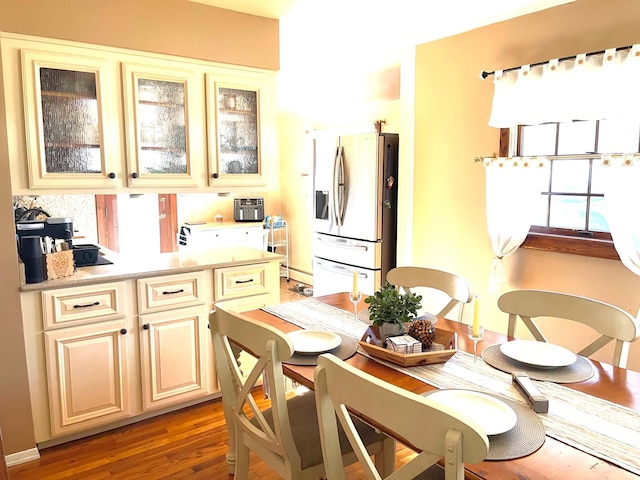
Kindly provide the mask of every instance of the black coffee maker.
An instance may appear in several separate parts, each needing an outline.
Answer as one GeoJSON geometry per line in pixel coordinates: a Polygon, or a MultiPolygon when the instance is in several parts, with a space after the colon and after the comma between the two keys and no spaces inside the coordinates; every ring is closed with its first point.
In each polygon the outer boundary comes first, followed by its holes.
{"type": "Polygon", "coordinates": [[[16,237],[19,255],[25,266],[26,283],[36,283],[45,280],[43,261],[43,254],[55,251],[56,240],[63,240],[66,244],[66,249],[72,249],[73,225],[72,217],[50,217],[42,220],[19,220],[15,222],[16,228],[16,237]],[[52,243],[47,244],[47,240],[52,243]]]}

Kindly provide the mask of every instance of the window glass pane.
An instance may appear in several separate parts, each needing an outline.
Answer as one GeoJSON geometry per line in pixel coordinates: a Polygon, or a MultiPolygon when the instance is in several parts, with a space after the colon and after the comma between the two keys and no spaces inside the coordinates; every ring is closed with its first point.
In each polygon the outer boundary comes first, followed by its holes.
{"type": "Polygon", "coordinates": [[[558,155],[582,154],[595,151],[595,143],[596,121],[576,121],[574,122],[559,123],[558,155]]]}
{"type": "Polygon", "coordinates": [[[534,216],[532,219],[532,225],[539,226],[547,226],[548,202],[548,195],[543,195],[541,194],[534,208],[534,216]]]}
{"type": "Polygon", "coordinates": [[[599,124],[598,149],[598,153],[634,153],[638,151],[640,140],[640,125],[637,121],[633,121],[625,119],[611,119],[607,120],[601,120],[599,124]]]}
{"type": "Polygon", "coordinates": [[[556,134],[557,124],[547,124],[521,127],[521,147],[520,156],[555,155],[556,134]]]}
{"type": "MultiPolygon", "coordinates": [[[[602,182],[602,174],[601,176],[602,171],[600,168],[592,169],[591,188],[591,194],[603,194],[604,192],[602,182]]],[[[600,160],[594,160],[593,163],[597,162],[600,160]]]]}
{"type": "Polygon", "coordinates": [[[589,162],[584,160],[552,160],[552,192],[575,193],[587,193],[589,174],[589,162]]]}
{"type": "Polygon", "coordinates": [[[591,199],[589,221],[589,230],[601,232],[609,232],[610,230],[609,226],[604,214],[604,197],[592,197],[591,199]]]}
{"type": "Polygon", "coordinates": [[[558,196],[554,195],[551,197],[550,210],[549,227],[574,229],[585,230],[586,208],[586,197],[566,196],[558,196]]]}

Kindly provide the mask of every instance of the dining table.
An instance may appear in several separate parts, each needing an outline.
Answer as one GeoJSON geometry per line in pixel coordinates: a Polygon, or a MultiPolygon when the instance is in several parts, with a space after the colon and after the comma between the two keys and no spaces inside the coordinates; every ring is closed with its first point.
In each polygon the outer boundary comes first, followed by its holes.
{"type": "MultiPolygon", "coordinates": [[[[580,449],[571,439],[565,440],[552,437],[547,434],[539,448],[526,456],[498,461],[486,460],[478,464],[465,464],[465,479],[516,479],[521,480],[566,479],[595,480],[640,478],[635,468],[625,468],[625,462],[618,464],[603,459],[596,449],[580,449]]],[[[594,374],[587,380],[562,385],[566,393],[582,392],[584,398],[601,399],[606,406],[625,407],[629,413],[634,415],[640,411],[640,373],[593,360],[589,360],[593,366],[594,374]]],[[[373,376],[409,391],[424,395],[439,388],[432,384],[395,366],[367,355],[361,348],[345,362],[373,376]]],[[[455,333],[457,352],[473,352],[473,342],[467,337],[467,324],[438,317],[436,327],[440,330],[455,333]]],[[[265,308],[243,312],[246,316],[273,326],[286,333],[302,329],[297,325],[265,308]]],[[[283,363],[284,374],[299,384],[312,390],[314,386],[314,366],[283,363]]],[[[354,307],[349,298],[349,294],[345,292],[318,297],[313,297],[313,301],[353,314],[354,307]]],[[[484,338],[477,344],[478,356],[485,349],[514,339],[501,333],[485,330],[484,338]]],[[[367,304],[362,300],[357,309],[366,310],[367,304]]],[[[580,409],[582,405],[576,404],[571,408],[580,409]]]]}

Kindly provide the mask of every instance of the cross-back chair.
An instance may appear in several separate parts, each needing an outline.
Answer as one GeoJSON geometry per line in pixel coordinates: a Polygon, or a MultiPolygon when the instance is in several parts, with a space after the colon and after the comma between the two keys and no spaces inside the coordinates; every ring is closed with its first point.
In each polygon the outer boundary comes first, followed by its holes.
{"type": "Polygon", "coordinates": [[[508,335],[514,338],[517,318],[521,319],[536,340],[546,342],[547,338],[535,322],[534,317],[549,317],[574,321],[589,326],[601,335],[598,338],[576,353],[585,357],[589,357],[613,340],[615,343],[612,364],[626,369],[630,344],[637,339],[640,333],[640,328],[637,319],[621,308],[596,300],[581,296],[558,292],[538,290],[515,290],[502,294],[498,301],[498,306],[504,312],[509,314],[508,325],[508,335]]]}
{"type": "Polygon", "coordinates": [[[337,440],[339,426],[344,429],[358,457],[367,479],[374,480],[389,478],[396,480],[447,478],[445,480],[462,480],[464,476],[464,463],[479,463],[486,457],[488,450],[488,438],[479,425],[447,407],[433,402],[427,398],[400,388],[355,368],[331,354],[322,354],[315,371],[316,402],[321,430],[322,447],[328,480],[345,480],[344,466],[341,460],[337,440]],[[394,472],[392,477],[379,476],[367,454],[360,448],[358,432],[353,427],[353,418],[348,411],[357,412],[376,424],[397,434],[422,452],[394,472]],[[444,469],[436,464],[443,457],[444,469]]]}
{"type": "MultiPolygon", "coordinates": [[[[235,312],[225,311],[218,307],[210,316],[210,324],[214,353],[222,394],[224,411],[229,433],[229,451],[227,455],[227,462],[236,480],[248,479],[250,450],[254,452],[283,478],[292,480],[317,479],[324,476],[324,469],[314,392],[291,397],[285,390],[282,363],[294,353],[293,345],[287,335],[275,328],[235,312]],[[259,359],[244,381],[231,346],[236,343],[259,359]],[[267,373],[262,380],[268,383],[271,408],[260,412],[253,395],[256,391],[256,385],[263,371],[267,373]]],[[[370,454],[375,455],[376,464],[382,473],[393,470],[395,457],[395,443],[393,439],[375,430],[361,421],[356,421],[357,427],[370,454]]],[[[358,460],[342,431],[341,450],[345,463],[353,463],[358,460]]]]}
{"type": "Polygon", "coordinates": [[[454,319],[461,322],[464,316],[465,307],[469,305],[473,299],[473,291],[468,281],[461,276],[444,271],[425,267],[419,267],[405,266],[391,269],[387,274],[386,279],[390,284],[395,285],[398,290],[402,289],[406,292],[410,292],[417,287],[425,287],[435,289],[446,293],[449,297],[449,301],[438,313],[430,312],[439,317],[444,317],[448,314],[457,306],[459,307],[457,318],[454,319]]]}

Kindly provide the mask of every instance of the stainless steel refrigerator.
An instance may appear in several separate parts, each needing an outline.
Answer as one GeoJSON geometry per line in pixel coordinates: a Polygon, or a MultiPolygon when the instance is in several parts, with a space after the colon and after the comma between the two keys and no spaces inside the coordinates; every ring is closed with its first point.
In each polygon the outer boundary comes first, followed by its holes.
{"type": "Polygon", "coordinates": [[[341,136],[317,136],[315,140],[314,163],[314,193],[313,278],[314,296],[318,296],[352,290],[354,270],[358,272],[358,287],[364,294],[371,294],[385,282],[386,273],[396,265],[396,245],[398,182],[398,154],[399,136],[395,134],[373,132],[341,136]]]}

